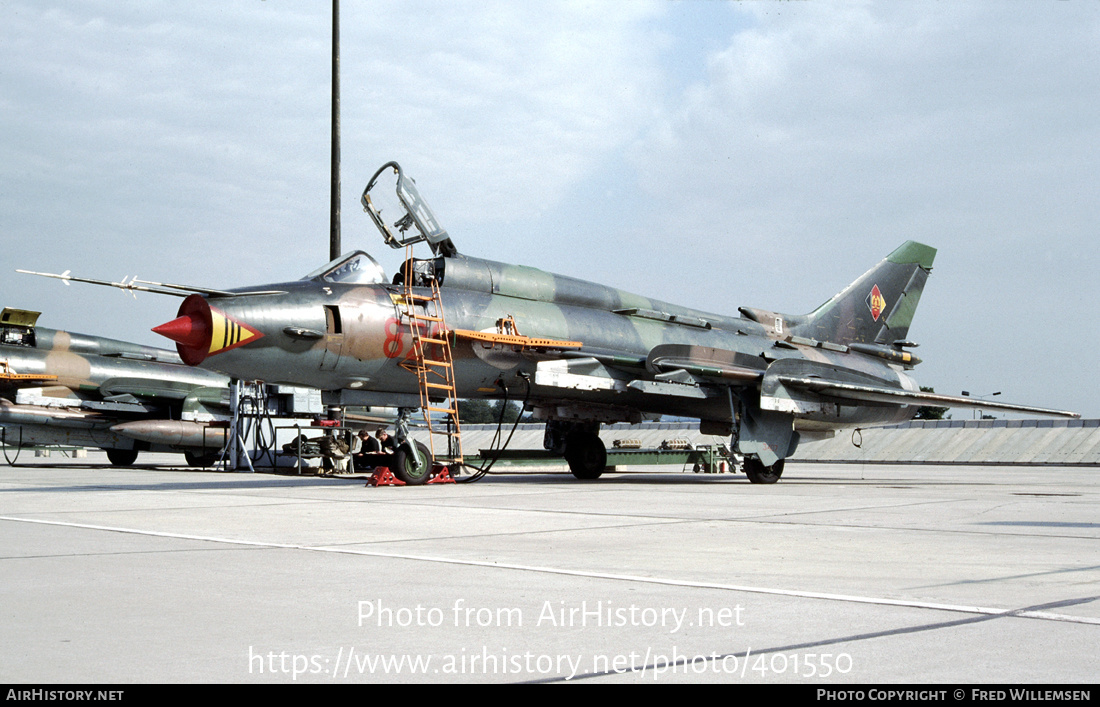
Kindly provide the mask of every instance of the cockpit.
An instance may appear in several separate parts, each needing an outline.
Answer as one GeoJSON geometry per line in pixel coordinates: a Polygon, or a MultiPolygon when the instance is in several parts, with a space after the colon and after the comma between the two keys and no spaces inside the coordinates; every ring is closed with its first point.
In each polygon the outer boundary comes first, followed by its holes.
{"type": "Polygon", "coordinates": [[[433,212],[416,188],[414,180],[405,176],[398,164],[391,161],[382,166],[374,175],[363,192],[361,203],[381,233],[385,242],[392,248],[405,248],[414,244],[426,241],[436,255],[455,256],[457,251],[446,230],[442,228],[433,212]],[[382,215],[382,203],[373,198],[371,192],[388,169],[396,175],[396,201],[389,206],[401,216],[390,227],[382,215]]]}
{"type": "MultiPolygon", "coordinates": [[[[391,248],[407,248],[413,244],[426,241],[436,256],[455,256],[457,252],[447,233],[439,224],[433,212],[418,192],[412,179],[405,176],[396,162],[389,162],[377,171],[364,191],[362,198],[363,205],[382,234],[384,240],[391,248]],[[396,200],[387,206],[402,215],[390,226],[383,220],[381,203],[369,193],[388,169],[396,175],[396,200]]],[[[356,250],[337,259],[306,275],[303,279],[329,283],[366,285],[387,283],[385,272],[375,259],[362,250],[356,250]]],[[[434,275],[433,259],[423,260],[410,258],[393,277],[393,284],[399,284],[410,274],[418,284],[423,284],[434,275]]]]}
{"type": "Polygon", "coordinates": [[[371,285],[386,282],[386,276],[382,266],[371,256],[362,250],[357,250],[343,256],[306,275],[303,279],[329,283],[371,285]]]}

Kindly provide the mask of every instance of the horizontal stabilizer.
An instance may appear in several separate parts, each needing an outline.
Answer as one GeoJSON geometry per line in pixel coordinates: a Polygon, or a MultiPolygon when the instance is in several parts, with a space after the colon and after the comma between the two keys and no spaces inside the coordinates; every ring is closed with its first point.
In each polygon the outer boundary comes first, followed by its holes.
{"type": "Polygon", "coordinates": [[[805,390],[821,396],[850,401],[869,402],[901,405],[932,406],[988,410],[1074,418],[1081,417],[1078,413],[998,402],[977,400],[969,397],[946,395],[873,385],[846,382],[817,378],[780,375],[777,380],[788,388],[805,390]]]}

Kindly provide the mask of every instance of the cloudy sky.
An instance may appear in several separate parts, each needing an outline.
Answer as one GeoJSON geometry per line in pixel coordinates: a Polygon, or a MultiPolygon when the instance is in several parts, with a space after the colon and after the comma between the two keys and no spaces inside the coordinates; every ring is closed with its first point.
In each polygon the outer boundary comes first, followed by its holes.
{"type": "MultiPolygon", "coordinates": [[[[384,246],[357,201],[369,177],[387,160],[398,160],[417,183],[462,252],[589,279],[709,311],[733,314],[741,304],[800,314],[811,310],[909,238],[940,249],[910,336],[921,343],[917,380],[946,393],[1001,393],[1000,400],[1066,408],[1099,417],[1100,246],[1095,239],[1100,211],[1100,3],[1071,0],[1027,2],[724,2],[717,0],[570,2],[344,1],[342,5],[343,249],[366,248],[392,272],[400,258],[384,246]]],[[[174,317],[179,300],[17,275],[15,267],[111,279],[129,276],[222,288],[298,278],[328,259],[330,3],[281,0],[24,2],[0,0],[0,305],[44,311],[40,325],[163,345],[148,329],[174,317]]]]}

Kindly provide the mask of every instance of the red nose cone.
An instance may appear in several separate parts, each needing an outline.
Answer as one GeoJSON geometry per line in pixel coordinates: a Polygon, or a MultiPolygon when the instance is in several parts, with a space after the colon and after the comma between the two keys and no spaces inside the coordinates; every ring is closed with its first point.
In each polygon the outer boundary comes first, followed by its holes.
{"type": "Polygon", "coordinates": [[[174,320],[153,328],[153,331],[178,343],[176,349],[184,362],[189,365],[198,365],[206,358],[210,350],[212,326],[212,317],[209,305],[200,295],[195,294],[186,298],[181,305],[174,320]]]}
{"type": "Polygon", "coordinates": [[[199,347],[208,342],[208,334],[201,320],[197,320],[193,315],[185,315],[156,327],[151,330],[174,341],[186,347],[199,347]]]}

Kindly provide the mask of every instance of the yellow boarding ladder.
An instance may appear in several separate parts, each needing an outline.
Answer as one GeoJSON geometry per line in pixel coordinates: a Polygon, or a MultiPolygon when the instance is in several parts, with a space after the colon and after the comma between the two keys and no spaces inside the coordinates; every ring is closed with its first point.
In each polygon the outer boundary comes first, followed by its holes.
{"type": "Polygon", "coordinates": [[[412,250],[410,244],[406,249],[403,284],[402,312],[405,324],[409,326],[412,339],[410,355],[401,363],[402,367],[416,374],[419,382],[420,402],[429,432],[429,441],[432,457],[437,463],[462,465],[461,439],[450,336],[444,317],[439,286],[435,277],[430,278],[430,294],[418,294],[413,291],[414,280],[412,250]],[[442,425],[432,420],[432,412],[445,413],[446,419],[442,425]],[[445,448],[445,454],[437,453],[437,438],[442,452],[445,448]]]}

